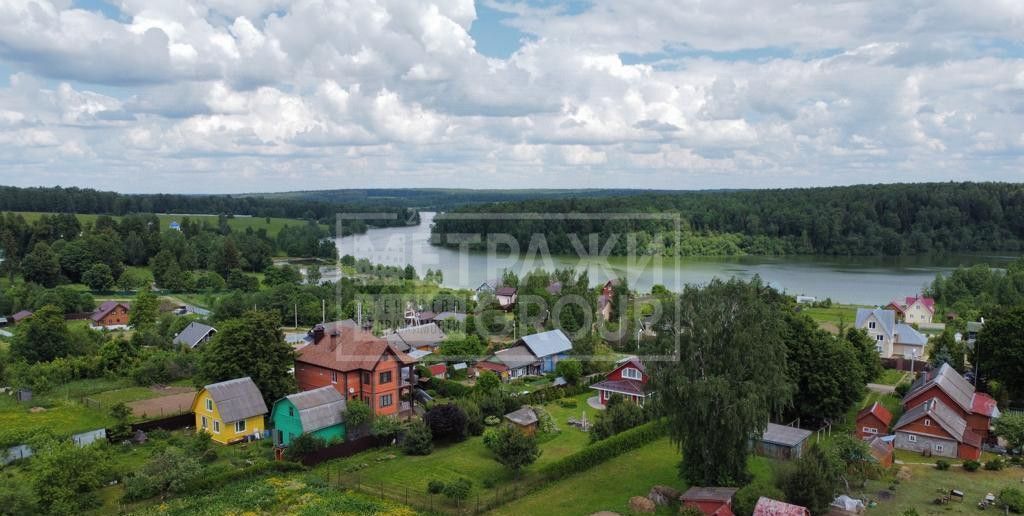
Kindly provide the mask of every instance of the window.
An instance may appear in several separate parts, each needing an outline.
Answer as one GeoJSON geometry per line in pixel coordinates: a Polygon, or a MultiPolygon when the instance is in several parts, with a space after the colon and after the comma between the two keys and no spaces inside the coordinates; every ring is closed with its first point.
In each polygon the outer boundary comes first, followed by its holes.
{"type": "Polygon", "coordinates": [[[934,447],[935,451],[940,453],[944,451],[943,445],[939,444],[936,444],[934,447]]]}
{"type": "Polygon", "coordinates": [[[869,427],[863,427],[862,432],[863,430],[863,433],[873,434],[877,434],[878,432],[879,431],[875,428],[869,427]]]}
{"type": "Polygon", "coordinates": [[[246,428],[246,423],[244,420],[240,420],[235,423],[235,431],[236,433],[240,433],[245,432],[246,428]]]}
{"type": "Polygon", "coordinates": [[[643,377],[642,376],[639,370],[631,367],[623,368],[622,375],[623,377],[628,379],[639,380],[643,377]]]}
{"type": "Polygon", "coordinates": [[[873,322],[869,322],[868,325],[869,329],[875,329],[876,327],[876,323],[872,321],[873,322]]]}
{"type": "Polygon", "coordinates": [[[908,442],[916,443],[917,441],[917,436],[912,434],[907,436],[908,442]]]}
{"type": "Polygon", "coordinates": [[[205,401],[206,410],[210,412],[214,411],[213,410],[213,406],[212,399],[207,398],[205,401]]]}
{"type": "Polygon", "coordinates": [[[291,417],[294,417],[294,408],[293,406],[289,406],[289,410],[288,408],[290,418],[291,417]]]}
{"type": "Polygon", "coordinates": [[[371,376],[369,372],[364,372],[362,376],[362,383],[366,384],[370,384],[371,382],[371,376]]]}
{"type": "Polygon", "coordinates": [[[925,419],[924,422],[924,426],[929,427],[931,426],[931,422],[929,419],[925,419]]]}
{"type": "Polygon", "coordinates": [[[386,384],[392,382],[392,374],[393,373],[390,371],[379,373],[379,384],[386,384]]]}
{"type": "Polygon", "coordinates": [[[218,420],[214,420],[213,423],[213,429],[214,433],[220,433],[220,421],[218,420]]]}
{"type": "Polygon", "coordinates": [[[383,408],[391,406],[393,402],[392,394],[388,394],[380,396],[380,407],[383,408]]]}
{"type": "Polygon", "coordinates": [[[883,351],[883,345],[881,344],[876,344],[876,350],[880,355],[883,351]]]}
{"type": "Polygon", "coordinates": [[[208,420],[206,416],[202,416],[201,419],[201,428],[205,429],[208,428],[208,420]]]}
{"type": "Polygon", "coordinates": [[[331,371],[331,382],[332,384],[336,384],[338,379],[337,372],[335,371],[331,371]]]}

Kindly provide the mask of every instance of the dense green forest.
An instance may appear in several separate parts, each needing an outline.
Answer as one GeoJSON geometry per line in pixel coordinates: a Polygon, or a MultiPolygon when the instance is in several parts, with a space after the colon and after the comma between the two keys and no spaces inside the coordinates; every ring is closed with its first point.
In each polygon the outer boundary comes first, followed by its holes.
{"type": "Polygon", "coordinates": [[[898,184],[796,189],[662,193],[616,196],[597,199],[566,198],[521,201],[459,207],[449,213],[634,214],[678,214],[681,223],[668,219],[646,219],[632,215],[622,218],[561,219],[524,217],[511,220],[477,220],[444,214],[438,216],[432,229],[440,245],[458,245],[442,237],[447,234],[511,234],[524,248],[534,235],[543,235],[552,254],[575,254],[579,241],[588,246],[588,235],[597,234],[602,250],[606,245],[612,254],[717,255],[759,254],[900,255],[951,252],[990,251],[1017,251],[1024,248],[1024,185],[1003,183],[933,183],[929,184],[898,184]]]}
{"type": "MultiPolygon", "coordinates": [[[[217,214],[289,218],[316,220],[333,228],[338,212],[360,213],[392,212],[397,216],[368,222],[375,226],[396,226],[419,223],[418,212],[404,209],[404,205],[386,205],[355,196],[350,196],[341,201],[278,197],[272,198],[261,196],[153,194],[126,194],[88,189],[55,187],[20,188],[0,185],[0,211],[11,211],[122,215],[137,213],[217,214]]],[[[365,222],[346,222],[345,233],[365,231],[365,222]]]]}
{"type": "MultiPolygon", "coordinates": [[[[576,190],[554,189],[484,190],[466,189],[340,189],[336,190],[287,192],[268,194],[250,194],[269,199],[300,199],[338,204],[367,203],[392,209],[399,208],[413,208],[426,211],[444,211],[460,206],[492,203],[547,199],[582,198],[601,198],[637,194],[639,190],[617,189],[586,189],[576,190]]],[[[657,191],[651,190],[643,193],[669,193],[669,191],[657,191]]]]}

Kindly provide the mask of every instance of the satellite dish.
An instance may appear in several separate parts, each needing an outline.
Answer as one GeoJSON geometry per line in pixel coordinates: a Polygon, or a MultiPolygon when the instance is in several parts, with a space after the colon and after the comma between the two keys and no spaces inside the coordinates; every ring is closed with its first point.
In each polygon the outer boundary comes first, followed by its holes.
{"type": "Polygon", "coordinates": [[[350,387],[348,390],[350,394],[354,394],[354,388],[350,387]]]}

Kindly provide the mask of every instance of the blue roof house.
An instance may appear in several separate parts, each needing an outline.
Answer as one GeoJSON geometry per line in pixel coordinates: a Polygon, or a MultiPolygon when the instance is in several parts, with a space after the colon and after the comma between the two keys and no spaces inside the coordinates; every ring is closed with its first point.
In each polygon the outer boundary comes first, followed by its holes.
{"type": "Polygon", "coordinates": [[[176,221],[171,221],[169,225],[169,229],[174,230],[181,231],[181,227],[179,223],[176,221]]]}
{"type": "Polygon", "coordinates": [[[572,342],[560,329],[530,335],[526,335],[519,339],[518,343],[527,347],[531,353],[539,359],[541,363],[541,372],[545,373],[553,372],[558,361],[567,357],[572,348],[572,342]]]}

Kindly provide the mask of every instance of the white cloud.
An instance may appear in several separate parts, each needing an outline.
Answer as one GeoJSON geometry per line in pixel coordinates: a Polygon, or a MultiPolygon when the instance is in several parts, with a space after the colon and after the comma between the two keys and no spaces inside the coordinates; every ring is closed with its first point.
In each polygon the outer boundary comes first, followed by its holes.
{"type": "Polygon", "coordinates": [[[120,0],[118,21],[54,0],[0,1],[0,63],[13,72],[0,97],[0,159],[7,165],[0,178],[9,183],[57,182],[126,190],[245,191],[351,186],[471,186],[748,187],[939,179],[1024,180],[1024,3],[1003,0],[820,3],[737,0],[719,2],[648,0],[597,1],[578,14],[558,5],[538,7],[516,1],[490,0],[487,5],[511,14],[508,22],[524,32],[523,43],[505,60],[482,55],[470,33],[478,12],[471,0],[244,0],[120,0]]]}

